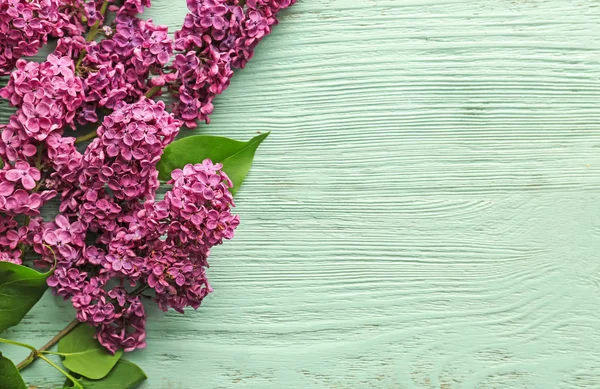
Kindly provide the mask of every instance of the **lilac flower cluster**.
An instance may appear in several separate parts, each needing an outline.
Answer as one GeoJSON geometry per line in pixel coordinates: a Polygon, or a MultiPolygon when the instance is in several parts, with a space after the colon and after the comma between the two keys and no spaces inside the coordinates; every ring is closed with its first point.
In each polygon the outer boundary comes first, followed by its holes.
{"type": "Polygon", "coordinates": [[[82,81],[79,77],[75,76],[73,59],[65,56],[60,57],[51,54],[45,62],[41,63],[29,62],[22,60],[17,61],[17,69],[11,73],[8,85],[0,91],[0,96],[8,100],[14,106],[19,109],[14,116],[15,120],[11,120],[8,127],[12,129],[16,136],[34,141],[43,141],[53,132],[61,133],[66,126],[74,126],[73,119],[84,98],[82,81]]]}
{"type": "MultiPolygon", "coordinates": [[[[139,102],[132,104],[121,104],[118,109],[104,119],[103,123],[97,130],[98,137],[89,145],[83,156],[83,162],[77,183],[79,192],[85,192],[85,198],[90,198],[91,194],[95,194],[89,206],[90,212],[81,213],[81,218],[90,222],[107,223],[107,220],[100,222],[93,203],[103,198],[110,198],[116,201],[128,202],[133,201],[135,206],[140,200],[153,199],[159,184],[157,171],[155,167],[162,154],[162,150],[173,140],[179,131],[179,122],[168,113],[163,102],[156,103],[143,97],[139,102]]],[[[79,210],[87,210],[89,201],[82,204],[79,210]]],[[[98,227],[109,228],[103,224],[98,227]]]]}
{"type": "Polygon", "coordinates": [[[18,59],[24,56],[33,56],[47,41],[48,35],[55,31],[59,17],[58,8],[59,0],[28,1],[24,0],[0,0],[0,75],[6,75],[11,71],[18,59]]]}
{"type": "MultiPolygon", "coordinates": [[[[71,299],[79,320],[96,327],[99,342],[112,352],[122,348],[129,351],[145,345],[145,318],[141,291],[153,290],[155,300],[162,309],[172,308],[182,312],[187,305],[196,309],[211,289],[206,279],[205,270],[211,247],[233,237],[233,232],[240,220],[229,212],[234,205],[230,191],[231,182],[218,164],[214,165],[209,161],[172,172],[171,188],[159,202],[155,200],[158,185],[156,165],[165,146],[172,141],[179,130],[180,123],[165,111],[165,103],[143,98],[135,104],[121,104],[105,118],[98,130],[98,136],[80,156],[73,148],[72,138],[49,137],[54,158],[59,161],[53,174],[60,172],[66,176],[50,178],[49,186],[61,188],[60,214],[51,223],[35,219],[21,235],[30,235],[33,248],[49,266],[56,261],[56,269],[47,282],[62,298],[71,299]]],[[[23,172],[18,178],[28,180],[23,172]]]]}
{"type": "Polygon", "coordinates": [[[75,112],[83,101],[83,88],[81,80],[74,75],[74,64],[70,58],[50,55],[47,61],[40,63],[17,60],[16,70],[11,73],[7,86],[0,91],[0,96],[6,99],[18,109],[10,118],[9,123],[3,126],[0,142],[0,157],[5,164],[0,171],[0,212],[12,216],[23,214],[29,216],[37,216],[42,205],[58,193],[53,188],[46,186],[40,191],[44,154],[37,149],[51,151],[50,143],[62,134],[65,127],[72,125],[75,112]]]}
{"type": "Polygon", "coordinates": [[[131,16],[127,13],[122,13],[116,19],[113,27],[106,33],[110,36],[97,43],[93,42],[85,43],[80,40],[63,40],[56,51],[66,54],[79,53],[82,59],[79,63],[78,71],[84,79],[85,102],[84,107],[78,117],[80,123],[94,122],[98,120],[97,112],[99,108],[115,109],[116,104],[123,102],[133,103],[141,98],[151,87],[149,78],[150,74],[161,76],[163,72],[163,67],[169,62],[172,52],[172,40],[168,37],[167,28],[163,26],[155,26],[151,20],[145,21],[131,16]]]}
{"type": "Polygon", "coordinates": [[[94,23],[93,15],[100,14],[98,1],[87,2],[83,0],[0,0],[0,75],[5,75],[10,72],[21,57],[35,55],[38,51],[47,41],[49,37],[80,36],[85,32],[86,26],[82,21],[87,19],[90,26],[94,23]]]}
{"type": "Polygon", "coordinates": [[[238,1],[224,0],[186,0],[190,12],[186,16],[182,29],[175,33],[175,49],[179,52],[176,56],[172,67],[176,71],[174,80],[170,86],[174,95],[179,99],[173,112],[189,127],[195,127],[197,119],[208,122],[213,109],[213,98],[227,88],[233,74],[232,68],[243,68],[252,55],[257,44],[271,31],[271,27],[277,23],[277,15],[280,10],[292,5],[296,0],[247,0],[245,6],[240,5],[238,1]]]}
{"type": "Polygon", "coordinates": [[[0,260],[55,270],[47,282],[56,294],[71,301],[80,321],[96,327],[97,340],[111,352],[144,347],[146,317],[142,300],[152,298],[161,309],[182,312],[185,307],[198,308],[211,289],[206,277],[207,259],[212,247],[232,238],[240,219],[230,213],[234,203],[230,190],[232,183],[219,165],[208,160],[172,172],[171,186],[162,199],[157,199],[158,173],[156,166],[166,146],[173,141],[182,125],[193,127],[198,119],[208,121],[214,97],[228,87],[234,68],[244,67],[258,43],[277,22],[277,13],[295,0],[216,0],[187,0],[190,12],[174,40],[169,37],[167,28],[136,16],[151,4],[149,0],[33,0],[0,0],[0,75],[11,75],[0,94],[17,110],[0,129],[0,260]],[[35,54],[50,36],[58,38],[56,49],[41,64],[19,58],[35,54]],[[40,217],[40,208],[54,196],[60,199],[59,211],[52,221],[40,217]],[[82,138],[68,136],[67,130],[79,124],[98,123],[96,131],[82,138]],[[175,104],[169,107],[152,99],[166,90],[175,97],[175,104]],[[95,137],[82,153],[76,144],[95,137]],[[106,12],[115,13],[114,18],[106,18],[106,12]]]}

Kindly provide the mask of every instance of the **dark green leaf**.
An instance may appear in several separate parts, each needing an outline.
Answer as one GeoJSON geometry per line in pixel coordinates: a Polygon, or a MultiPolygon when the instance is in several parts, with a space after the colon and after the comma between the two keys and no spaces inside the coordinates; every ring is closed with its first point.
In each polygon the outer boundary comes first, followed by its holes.
{"type": "Polygon", "coordinates": [[[123,354],[122,349],[112,355],[102,346],[98,342],[94,337],[95,330],[91,327],[85,324],[81,324],[59,341],[58,347],[58,351],[64,358],[63,365],[71,371],[86,377],[96,380],[104,378],[117,363],[123,354]]]}
{"type": "MultiPolygon", "coordinates": [[[[133,363],[126,360],[120,360],[117,364],[106,377],[100,380],[93,380],[83,377],[77,381],[86,389],[132,389],[136,387],[146,379],[147,377],[143,370],[133,363]]],[[[72,387],[68,388],[62,388],[65,389],[72,389],[72,387]]]]}
{"type": "Polygon", "coordinates": [[[188,137],[178,140],[167,146],[162,157],[157,166],[160,180],[169,180],[172,170],[183,168],[187,164],[201,163],[206,157],[214,162],[223,164],[223,169],[235,186],[230,190],[234,194],[238,190],[251,166],[254,155],[259,145],[269,134],[268,132],[257,136],[246,142],[242,142],[222,137],[201,135],[188,137]]]}
{"type": "Polygon", "coordinates": [[[18,370],[13,363],[13,362],[6,358],[0,353],[0,388],[3,389],[27,389],[27,388],[18,370]]]}
{"type": "Polygon", "coordinates": [[[6,329],[19,323],[29,310],[37,303],[44,293],[47,288],[46,279],[50,276],[51,272],[45,273],[40,273],[30,268],[23,266],[7,262],[0,262],[0,333],[6,329]]]}

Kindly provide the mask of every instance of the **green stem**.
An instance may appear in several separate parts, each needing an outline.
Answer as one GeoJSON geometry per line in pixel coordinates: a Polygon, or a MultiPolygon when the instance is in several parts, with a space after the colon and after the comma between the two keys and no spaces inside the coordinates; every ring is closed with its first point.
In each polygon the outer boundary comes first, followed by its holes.
{"type": "Polygon", "coordinates": [[[41,171],[42,165],[43,153],[44,145],[45,144],[41,143],[37,146],[37,151],[36,168],[41,171]]]}
{"type": "MultiPolygon", "coordinates": [[[[90,29],[86,38],[86,42],[90,42],[94,40],[97,34],[100,27],[100,20],[98,20],[90,29]]],[[[75,68],[78,68],[81,64],[86,55],[86,51],[84,48],[80,53],[80,54],[76,63],[75,68]]],[[[101,7],[100,12],[103,16],[105,15],[108,7],[108,0],[105,0],[101,7]]]]}
{"type": "Polygon", "coordinates": [[[22,370],[34,361],[36,357],[40,356],[40,354],[46,351],[56,344],[60,340],[76,327],[80,322],[76,319],[74,319],[62,330],[47,343],[45,345],[38,349],[33,348],[31,354],[17,365],[17,369],[22,370]]]}
{"type": "Polygon", "coordinates": [[[76,138],[75,143],[78,144],[92,139],[96,137],[97,135],[97,130],[94,130],[94,131],[76,138]]]}
{"type": "MultiPolygon", "coordinates": [[[[74,319],[62,330],[47,343],[39,349],[36,349],[32,346],[11,341],[6,341],[6,343],[10,343],[22,346],[31,349],[32,351],[29,356],[22,361],[16,366],[18,370],[22,370],[34,361],[37,356],[41,358],[43,353],[50,354],[54,354],[54,352],[46,351],[53,347],[59,341],[76,327],[81,324],[78,319],[74,319]]],[[[145,290],[149,288],[148,285],[142,285],[137,288],[131,292],[131,296],[136,296],[142,294],[145,290]]],[[[114,299],[109,300],[112,302],[114,299]]]]}
{"type": "Polygon", "coordinates": [[[9,339],[0,338],[0,342],[3,343],[10,344],[26,348],[32,350],[32,352],[38,351],[33,346],[23,343],[15,341],[7,340],[9,339]]]}
{"type": "Polygon", "coordinates": [[[72,381],[76,388],[85,389],[79,383],[76,378],[75,378],[63,369],[53,362],[48,358],[42,354],[41,353],[37,356],[41,359],[42,359],[50,365],[60,372],[70,380],[72,381]]]}
{"type": "Polygon", "coordinates": [[[76,354],[77,353],[64,353],[49,351],[40,351],[41,354],[55,355],[64,356],[76,354]]]}
{"type": "MultiPolygon", "coordinates": [[[[90,29],[86,38],[86,42],[90,42],[94,40],[99,30],[101,23],[99,19],[90,29]]],[[[104,19],[108,6],[108,0],[105,0],[102,5],[100,11],[100,12],[104,19]]]]}
{"type": "MultiPolygon", "coordinates": [[[[32,351],[28,357],[22,361],[17,365],[17,369],[22,370],[34,361],[36,357],[38,357],[44,353],[53,353],[47,351],[53,346],[61,339],[65,336],[81,323],[76,319],[74,319],[62,330],[47,343],[43,346],[37,350],[31,346],[25,345],[23,343],[23,347],[31,348],[32,351]]],[[[131,292],[131,296],[137,296],[144,292],[148,287],[146,284],[137,288],[131,292]]],[[[114,299],[109,300],[112,302],[114,299]]]]}
{"type": "Polygon", "coordinates": [[[153,86],[147,93],[146,91],[145,97],[150,98],[152,97],[162,89],[162,86],[153,86]]]}
{"type": "Polygon", "coordinates": [[[75,65],[75,69],[78,69],[80,66],[83,60],[84,59],[87,52],[84,47],[80,53],[80,54],[75,65]]]}

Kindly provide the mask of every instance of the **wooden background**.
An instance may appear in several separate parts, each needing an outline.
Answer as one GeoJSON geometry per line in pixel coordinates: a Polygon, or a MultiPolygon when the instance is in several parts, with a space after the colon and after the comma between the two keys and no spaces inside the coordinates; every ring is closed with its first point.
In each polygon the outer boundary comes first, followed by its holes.
{"type": "MultiPolygon", "coordinates": [[[[217,100],[213,123],[201,131],[246,140],[259,131],[273,131],[256,155],[255,164],[236,200],[242,223],[234,240],[214,250],[209,275],[216,291],[198,312],[150,314],[148,349],[128,355],[149,374],[145,389],[248,388],[264,389],[479,388],[600,388],[600,126],[600,1],[591,0],[303,0],[282,15],[282,22],[260,47],[247,68],[237,74],[230,88],[217,100]]],[[[41,345],[73,318],[72,310],[48,294],[10,338],[41,345]]],[[[156,0],[148,15],[175,30],[185,14],[184,0],[156,0]]],[[[57,388],[64,380],[39,362],[24,377],[41,388],[57,388]]],[[[10,349],[15,360],[25,354],[10,349]]]]}

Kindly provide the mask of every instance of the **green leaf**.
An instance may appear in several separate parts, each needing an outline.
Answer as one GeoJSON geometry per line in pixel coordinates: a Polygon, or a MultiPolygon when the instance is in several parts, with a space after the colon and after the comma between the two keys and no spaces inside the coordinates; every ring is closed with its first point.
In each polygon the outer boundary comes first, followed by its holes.
{"type": "MultiPolygon", "coordinates": [[[[77,381],[86,389],[132,389],[136,387],[146,379],[147,377],[143,370],[133,363],[126,360],[120,360],[117,364],[106,377],[100,380],[93,380],[83,377],[77,381]]],[[[70,388],[62,388],[66,389],[70,388]]]]}
{"type": "Polygon", "coordinates": [[[117,351],[114,355],[111,354],[93,338],[95,331],[92,327],[84,324],[80,324],[73,330],[59,341],[58,348],[59,354],[64,357],[63,365],[70,370],[85,377],[97,380],[105,377],[117,363],[123,354],[122,350],[117,351]]]}
{"type": "Polygon", "coordinates": [[[257,136],[246,142],[242,142],[222,137],[202,135],[185,137],[172,143],[165,148],[163,156],[157,165],[160,180],[170,180],[172,170],[183,168],[185,165],[200,163],[207,158],[214,162],[223,164],[223,169],[235,185],[231,189],[232,194],[236,193],[243,181],[251,166],[254,155],[259,145],[269,134],[268,132],[257,136]]]}
{"type": "Polygon", "coordinates": [[[18,324],[27,313],[39,300],[47,289],[46,279],[51,275],[52,271],[45,273],[40,273],[30,268],[23,266],[7,262],[0,262],[0,333],[10,327],[18,324]]]}
{"type": "Polygon", "coordinates": [[[5,389],[27,389],[27,388],[18,370],[15,366],[12,361],[2,356],[0,352],[0,388],[5,389]]]}

